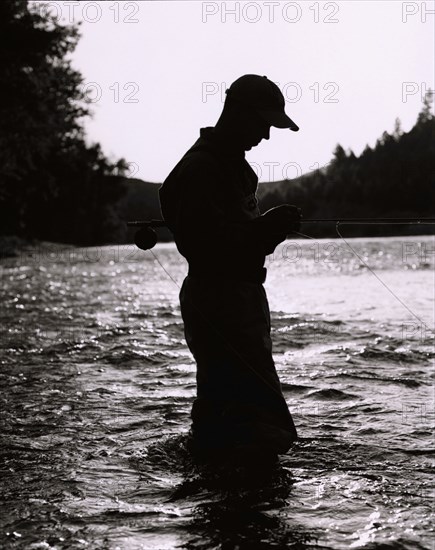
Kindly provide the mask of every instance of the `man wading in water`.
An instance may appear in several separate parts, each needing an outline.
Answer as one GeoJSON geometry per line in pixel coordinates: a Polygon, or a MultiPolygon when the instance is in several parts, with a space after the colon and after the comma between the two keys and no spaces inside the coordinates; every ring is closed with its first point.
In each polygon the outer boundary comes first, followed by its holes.
{"type": "Polygon", "coordinates": [[[173,233],[178,250],[188,260],[189,270],[180,292],[180,302],[186,340],[197,364],[197,395],[192,408],[191,448],[199,457],[239,456],[246,457],[273,456],[286,452],[297,437],[296,429],[282,392],[272,355],[269,306],[263,285],[266,277],[265,259],[286,236],[299,228],[300,210],[294,206],[281,205],[260,216],[256,195],[258,177],[245,159],[245,152],[269,137],[271,126],[297,131],[299,127],[284,113],[285,100],[278,87],[264,76],[244,75],[229,87],[222,114],[214,127],[201,128],[199,138],[172,170],[159,191],[162,214],[167,225],[173,233]]]}

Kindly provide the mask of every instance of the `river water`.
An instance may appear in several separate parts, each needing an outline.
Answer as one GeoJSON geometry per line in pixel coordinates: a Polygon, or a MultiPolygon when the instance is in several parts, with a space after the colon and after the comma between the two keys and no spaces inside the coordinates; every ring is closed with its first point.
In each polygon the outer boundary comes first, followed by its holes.
{"type": "Polygon", "coordinates": [[[400,238],[287,241],[267,260],[268,276],[266,284],[272,315],[274,354],[283,389],[301,438],[273,469],[263,472],[202,470],[192,465],[185,447],[191,404],[195,394],[195,366],[184,341],[177,295],[187,267],[172,244],[160,244],[147,253],[131,246],[73,249],[53,246],[51,252],[34,247],[30,254],[2,261],[1,355],[2,497],[0,520],[0,547],[35,549],[213,549],[312,548],[433,549],[431,508],[433,504],[434,334],[434,236],[400,238]]]}

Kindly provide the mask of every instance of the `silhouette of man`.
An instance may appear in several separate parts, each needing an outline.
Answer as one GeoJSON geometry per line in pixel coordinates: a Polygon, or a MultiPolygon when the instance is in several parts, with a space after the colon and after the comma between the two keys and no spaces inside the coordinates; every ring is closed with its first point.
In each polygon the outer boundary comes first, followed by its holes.
{"type": "Polygon", "coordinates": [[[281,205],[260,216],[256,195],[258,177],[245,159],[245,152],[259,144],[262,139],[268,139],[271,126],[298,131],[298,126],[284,113],[285,100],[278,87],[264,76],[244,75],[235,81],[228,90],[222,114],[214,127],[201,128],[199,138],[169,174],[159,191],[162,214],[175,239],[178,250],[188,261],[189,269],[180,291],[180,302],[186,341],[197,363],[197,395],[192,408],[192,449],[202,456],[215,456],[220,453],[265,454],[274,456],[287,451],[297,435],[291,415],[284,398],[272,355],[269,306],[263,284],[266,277],[265,259],[290,232],[299,229],[300,210],[294,206],[281,205]]]}

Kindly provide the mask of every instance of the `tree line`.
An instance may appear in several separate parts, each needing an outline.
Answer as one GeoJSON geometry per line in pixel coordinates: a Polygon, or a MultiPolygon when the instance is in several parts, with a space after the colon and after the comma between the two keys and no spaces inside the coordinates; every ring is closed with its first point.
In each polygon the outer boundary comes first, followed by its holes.
{"type": "Polygon", "coordinates": [[[82,92],[83,77],[72,67],[69,55],[74,51],[79,39],[79,24],[62,25],[47,13],[41,15],[37,8],[24,0],[10,0],[0,3],[0,198],[1,205],[0,234],[86,245],[117,241],[124,233],[124,224],[118,215],[116,205],[127,190],[124,176],[128,166],[124,159],[112,161],[105,156],[99,144],[86,144],[83,120],[90,115],[89,102],[82,92]]]}
{"type": "MultiPolygon", "coordinates": [[[[402,132],[400,120],[396,119],[394,131],[390,134],[385,131],[372,149],[367,145],[359,157],[351,151],[345,151],[341,145],[336,145],[332,160],[325,169],[320,169],[292,180],[260,184],[258,192],[262,211],[283,203],[294,204],[302,208],[304,218],[372,217],[435,217],[435,119],[431,110],[430,92],[426,97],[421,111],[413,128],[407,133],[402,132]]],[[[356,236],[431,233],[433,226],[387,225],[346,225],[346,235],[356,236]]],[[[335,225],[304,225],[304,230],[314,236],[334,236],[335,225]]]]}

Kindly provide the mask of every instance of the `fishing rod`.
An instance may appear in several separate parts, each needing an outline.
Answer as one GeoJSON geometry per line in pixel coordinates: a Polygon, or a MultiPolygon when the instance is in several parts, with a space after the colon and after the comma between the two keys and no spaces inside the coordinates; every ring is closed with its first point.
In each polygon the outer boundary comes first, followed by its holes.
{"type": "MultiPolygon", "coordinates": [[[[407,224],[414,225],[435,224],[435,218],[425,217],[409,217],[405,218],[389,217],[374,218],[364,217],[359,217],[355,218],[328,218],[302,219],[297,222],[301,224],[334,223],[336,226],[344,224],[350,225],[355,224],[388,224],[405,225],[407,224]]],[[[157,242],[157,236],[153,228],[166,227],[167,225],[164,220],[153,219],[149,220],[127,221],[127,227],[135,227],[139,228],[135,235],[134,239],[136,246],[141,249],[146,250],[153,248],[157,242]]]]}

